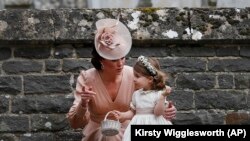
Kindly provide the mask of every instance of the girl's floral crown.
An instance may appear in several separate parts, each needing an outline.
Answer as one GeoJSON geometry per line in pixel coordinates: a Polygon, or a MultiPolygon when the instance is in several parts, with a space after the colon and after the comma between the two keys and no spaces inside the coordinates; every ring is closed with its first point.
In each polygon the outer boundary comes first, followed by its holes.
{"type": "Polygon", "coordinates": [[[146,69],[150,74],[152,76],[156,76],[157,75],[157,71],[155,69],[151,64],[152,63],[148,62],[148,60],[144,55],[143,57],[142,55],[138,57],[138,61],[141,62],[146,69]]]}

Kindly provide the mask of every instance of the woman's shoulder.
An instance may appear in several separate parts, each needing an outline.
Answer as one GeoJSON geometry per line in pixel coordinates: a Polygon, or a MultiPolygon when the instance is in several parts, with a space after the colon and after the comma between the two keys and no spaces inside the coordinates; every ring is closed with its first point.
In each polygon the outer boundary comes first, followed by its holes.
{"type": "Polygon", "coordinates": [[[133,71],[133,68],[131,66],[125,65],[124,64],[124,69],[128,70],[133,71]]]}
{"type": "Polygon", "coordinates": [[[123,71],[125,72],[123,73],[125,77],[123,78],[126,79],[129,83],[133,83],[132,82],[134,79],[133,68],[129,66],[124,66],[123,70],[124,69],[123,71]]]}
{"type": "Polygon", "coordinates": [[[79,78],[83,78],[86,82],[86,80],[89,80],[96,76],[95,73],[96,75],[96,69],[95,68],[91,68],[86,70],[81,70],[79,76],[81,77],[79,78]]]}
{"type": "Polygon", "coordinates": [[[133,68],[130,66],[125,65],[124,68],[125,72],[131,74],[133,74],[133,68]]]}
{"type": "Polygon", "coordinates": [[[91,74],[95,72],[97,70],[95,68],[91,68],[86,70],[82,70],[81,69],[80,74],[86,74],[84,75],[88,74],[91,74]]]}
{"type": "Polygon", "coordinates": [[[93,73],[97,70],[95,68],[91,68],[86,70],[81,70],[80,72],[81,74],[86,73],[93,73]]]}

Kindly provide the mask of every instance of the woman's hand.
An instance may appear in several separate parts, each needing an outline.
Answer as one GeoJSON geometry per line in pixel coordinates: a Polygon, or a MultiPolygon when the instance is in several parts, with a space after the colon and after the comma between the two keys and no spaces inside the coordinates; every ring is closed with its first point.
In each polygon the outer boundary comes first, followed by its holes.
{"type": "Polygon", "coordinates": [[[88,102],[93,99],[94,99],[94,98],[96,94],[93,90],[92,87],[83,86],[82,88],[82,92],[78,93],[81,95],[81,99],[82,103],[81,103],[83,107],[87,107],[88,102]]]}
{"type": "Polygon", "coordinates": [[[171,120],[175,118],[176,116],[176,111],[177,111],[175,107],[176,106],[174,106],[172,101],[169,101],[168,108],[167,106],[164,112],[164,118],[168,120],[171,120]]]}

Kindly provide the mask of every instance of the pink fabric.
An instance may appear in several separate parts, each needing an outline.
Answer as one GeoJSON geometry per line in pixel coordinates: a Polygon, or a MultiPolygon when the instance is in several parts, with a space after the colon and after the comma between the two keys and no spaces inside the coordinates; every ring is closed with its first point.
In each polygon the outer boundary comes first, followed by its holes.
{"type": "Polygon", "coordinates": [[[121,85],[119,89],[118,94],[114,101],[110,97],[101,79],[97,70],[93,68],[86,71],[82,71],[77,80],[76,91],[81,91],[82,86],[92,86],[94,90],[97,94],[94,101],[90,101],[88,109],[83,109],[80,105],[81,99],[80,101],[80,96],[76,93],[74,94],[75,98],[73,105],[70,109],[68,116],[69,120],[77,125],[79,124],[79,127],[84,127],[83,134],[86,136],[81,140],[86,141],[105,141],[103,140],[112,141],[121,141],[124,131],[129,121],[122,122],[122,127],[119,135],[114,136],[110,137],[106,137],[101,134],[100,125],[101,122],[104,118],[107,112],[114,110],[125,111],[129,110],[129,105],[132,98],[132,94],[134,90],[133,76],[133,72],[132,68],[128,66],[124,66],[124,67],[121,85]]]}
{"type": "Polygon", "coordinates": [[[114,60],[119,59],[126,56],[129,52],[131,48],[132,44],[132,39],[131,34],[127,27],[121,22],[117,19],[101,19],[96,22],[97,33],[95,35],[95,48],[99,55],[106,59],[110,60],[114,60]]]}
{"type": "Polygon", "coordinates": [[[154,114],[154,108],[136,108],[135,112],[136,110],[136,114],[154,114]]]}

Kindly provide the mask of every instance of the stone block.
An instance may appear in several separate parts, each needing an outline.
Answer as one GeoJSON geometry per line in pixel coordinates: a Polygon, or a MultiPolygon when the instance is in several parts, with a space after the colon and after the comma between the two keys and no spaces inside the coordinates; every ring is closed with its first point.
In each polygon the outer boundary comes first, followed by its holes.
{"type": "Polygon", "coordinates": [[[5,3],[4,4],[6,9],[25,9],[32,8],[33,4],[33,0],[4,0],[5,3]]]}
{"type": "Polygon", "coordinates": [[[218,82],[219,88],[224,89],[232,89],[234,86],[233,75],[221,74],[222,75],[218,75],[218,82]]]}
{"type": "Polygon", "coordinates": [[[6,47],[7,48],[0,48],[0,61],[2,60],[6,60],[10,58],[11,58],[11,49],[6,47]]]}
{"type": "Polygon", "coordinates": [[[54,52],[54,58],[60,59],[65,58],[72,58],[73,56],[73,49],[72,45],[68,44],[70,45],[65,44],[65,45],[56,46],[54,52]]]}
{"type": "Polygon", "coordinates": [[[71,59],[64,59],[63,62],[62,68],[63,72],[67,72],[80,73],[81,70],[85,70],[91,68],[92,68],[92,66],[90,62],[90,61],[85,60],[81,60],[77,59],[79,60],[71,59]]]}
{"type": "Polygon", "coordinates": [[[24,76],[24,93],[29,94],[45,94],[62,93],[69,93],[71,92],[70,79],[70,75],[47,75],[39,76],[27,75],[29,76],[24,76]]]}
{"type": "Polygon", "coordinates": [[[204,89],[208,90],[209,89],[213,89],[215,86],[215,75],[213,74],[199,74],[188,73],[184,74],[180,74],[177,78],[176,82],[177,88],[181,89],[181,88],[185,89],[187,88],[195,90],[204,89]]]}
{"type": "Polygon", "coordinates": [[[6,115],[4,116],[0,116],[0,122],[1,120],[0,126],[1,124],[0,128],[0,132],[28,132],[29,130],[29,120],[27,116],[16,116],[6,115]]]}
{"type": "Polygon", "coordinates": [[[43,59],[48,58],[50,57],[50,53],[51,49],[49,47],[41,46],[40,47],[38,46],[34,47],[17,47],[14,51],[14,57],[18,57],[30,59],[43,59]]]}
{"type": "Polygon", "coordinates": [[[27,96],[18,96],[14,98],[13,97],[12,108],[12,113],[20,114],[21,113],[25,114],[40,113],[50,113],[48,114],[55,113],[67,113],[71,104],[72,104],[73,100],[73,98],[66,98],[63,96],[58,96],[52,95],[46,96],[48,95],[37,96],[29,95],[27,96]]]}
{"type": "Polygon", "coordinates": [[[20,76],[1,76],[0,79],[0,94],[11,94],[16,95],[20,93],[22,89],[22,81],[20,76]]]}
{"type": "Polygon", "coordinates": [[[13,61],[7,61],[2,64],[2,67],[4,71],[8,74],[14,74],[29,73],[36,72],[38,73],[42,71],[43,65],[42,63],[38,61],[28,60],[21,61],[17,60],[13,61]]]}
{"type": "Polygon", "coordinates": [[[134,40],[139,41],[143,40],[144,41],[150,40],[159,41],[169,41],[181,39],[185,39],[184,34],[185,28],[187,28],[189,22],[187,18],[187,12],[185,9],[171,8],[138,8],[136,9],[112,9],[112,12],[108,9],[78,9],[70,10],[66,9],[52,10],[55,23],[55,39],[58,41],[62,41],[67,42],[72,40],[77,41],[89,40],[93,40],[96,27],[95,26],[95,22],[100,19],[107,18],[112,18],[116,19],[118,17],[118,13],[121,13],[120,21],[126,25],[130,31],[134,40]]]}
{"type": "Polygon", "coordinates": [[[246,58],[227,58],[223,59],[216,58],[212,59],[209,59],[208,64],[207,63],[209,72],[210,71],[217,72],[245,72],[250,70],[250,60],[246,58]]]}
{"type": "Polygon", "coordinates": [[[194,98],[194,92],[190,91],[180,90],[172,90],[171,94],[167,97],[167,100],[172,101],[174,105],[175,105],[178,110],[178,111],[185,110],[190,110],[194,109],[194,101],[193,96],[194,98]]]}
{"type": "Polygon", "coordinates": [[[9,108],[8,109],[9,105],[9,101],[10,97],[4,96],[0,96],[0,113],[4,113],[8,112],[9,108]]]}
{"type": "Polygon", "coordinates": [[[239,110],[247,107],[246,98],[246,94],[244,91],[228,90],[230,91],[222,90],[209,90],[205,91],[202,91],[196,92],[194,97],[195,101],[195,107],[198,109],[222,109],[231,110],[229,109],[239,110]]]}
{"type": "Polygon", "coordinates": [[[14,9],[12,10],[6,10],[0,11],[0,44],[10,44],[18,43],[33,44],[37,43],[44,44],[51,43],[54,39],[54,22],[52,18],[52,14],[50,10],[46,11],[31,9],[27,10],[19,9],[14,9]]]}
{"type": "Polygon", "coordinates": [[[206,69],[206,61],[204,59],[200,58],[188,58],[182,57],[184,58],[173,58],[161,59],[160,62],[163,70],[167,71],[168,72],[174,73],[179,72],[200,72],[198,71],[204,72],[206,69]]]}
{"type": "Polygon", "coordinates": [[[45,70],[48,72],[60,72],[61,68],[61,65],[59,60],[53,60],[49,59],[51,60],[46,60],[45,63],[45,70]]]}
{"type": "Polygon", "coordinates": [[[73,130],[75,131],[70,130],[62,132],[57,132],[56,135],[56,141],[66,141],[64,140],[71,141],[79,141],[79,139],[81,139],[84,135],[82,133],[81,129],[79,130],[73,130]]]}
{"type": "Polygon", "coordinates": [[[238,73],[240,74],[236,74],[234,78],[235,84],[236,89],[246,89],[250,88],[250,74],[248,73],[238,73]]]}
{"type": "Polygon", "coordinates": [[[48,114],[39,114],[35,115],[32,115],[31,118],[31,130],[34,131],[54,131],[65,130],[69,129],[69,124],[66,118],[65,114],[48,114]]]}
{"type": "Polygon", "coordinates": [[[218,8],[214,9],[210,8],[191,8],[190,11],[190,22],[192,34],[192,38],[196,38],[198,40],[208,40],[219,41],[220,43],[225,42],[233,42],[242,43],[248,39],[250,38],[250,24],[249,11],[248,9],[232,8],[218,8]]]}
{"type": "Polygon", "coordinates": [[[40,132],[42,133],[31,133],[21,134],[20,136],[20,140],[18,141],[54,141],[55,135],[52,133],[44,133],[40,132]]]}

